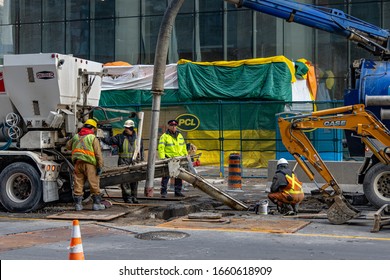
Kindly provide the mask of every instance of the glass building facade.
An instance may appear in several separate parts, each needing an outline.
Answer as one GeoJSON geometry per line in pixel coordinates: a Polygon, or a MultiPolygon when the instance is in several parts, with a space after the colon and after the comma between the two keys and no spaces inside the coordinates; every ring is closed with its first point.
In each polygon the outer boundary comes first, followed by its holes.
{"type": "MultiPolygon", "coordinates": [[[[54,52],[62,53],[101,62],[124,61],[134,64],[153,64],[157,39],[161,21],[170,0],[0,0],[0,65],[4,54],[23,53],[54,52]]],[[[335,83],[331,92],[331,99],[342,99],[343,90],[347,85],[346,76],[350,64],[356,59],[372,57],[369,53],[340,36],[293,23],[288,23],[275,17],[246,9],[239,9],[221,0],[185,0],[176,18],[171,40],[168,58],[168,63],[174,63],[183,58],[195,61],[237,60],[250,58],[283,55],[292,60],[306,58],[323,70],[319,72],[320,78],[331,70],[335,83]]],[[[390,29],[390,0],[299,0],[301,2],[338,9],[360,19],[386,29],[390,29]]]]}

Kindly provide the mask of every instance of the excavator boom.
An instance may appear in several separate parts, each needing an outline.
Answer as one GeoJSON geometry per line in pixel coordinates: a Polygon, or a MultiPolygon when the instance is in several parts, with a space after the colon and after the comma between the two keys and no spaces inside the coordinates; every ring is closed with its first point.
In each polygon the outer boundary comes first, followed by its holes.
{"type": "Polygon", "coordinates": [[[328,214],[328,219],[333,223],[338,224],[343,223],[359,214],[359,212],[346,201],[342,195],[342,191],[337,182],[304,132],[306,130],[320,128],[351,130],[356,136],[360,137],[362,142],[371,150],[376,158],[385,165],[390,165],[390,158],[384,149],[377,146],[373,140],[376,139],[386,147],[390,147],[390,131],[372,114],[366,111],[363,104],[348,106],[325,110],[314,112],[312,114],[300,115],[285,118],[279,117],[278,122],[282,141],[287,150],[292,154],[308,177],[314,181],[314,174],[307,165],[305,159],[313,166],[326,182],[320,189],[321,193],[332,205],[329,209],[328,214]],[[333,193],[325,192],[330,186],[333,190],[333,193]]]}

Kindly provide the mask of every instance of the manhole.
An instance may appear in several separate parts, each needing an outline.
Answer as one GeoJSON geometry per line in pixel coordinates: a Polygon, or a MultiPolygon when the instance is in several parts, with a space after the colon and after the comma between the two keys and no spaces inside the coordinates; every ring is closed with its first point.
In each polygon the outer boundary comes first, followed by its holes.
{"type": "Polygon", "coordinates": [[[183,232],[173,231],[156,231],[152,232],[148,232],[139,234],[138,233],[135,237],[139,239],[148,240],[175,240],[185,238],[189,236],[189,234],[183,232]]]}

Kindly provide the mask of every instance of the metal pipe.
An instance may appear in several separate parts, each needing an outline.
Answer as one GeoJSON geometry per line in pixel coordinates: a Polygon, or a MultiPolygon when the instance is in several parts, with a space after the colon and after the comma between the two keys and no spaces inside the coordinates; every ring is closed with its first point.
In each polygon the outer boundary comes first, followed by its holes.
{"type": "Polygon", "coordinates": [[[245,211],[250,208],[242,202],[232,197],[226,193],[210,184],[204,179],[200,176],[191,173],[180,167],[177,177],[188,182],[205,193],[223,203],[233,209],[241,211],[245,211]]]}
{"type": "Polygon", "coordinates": [[[221,190],[217,188],[208,182],[203,178],[197,174],[193,174],[189,172],[180,166],[180,160],[173,158],[168,162],[169,172],[169,176],[179,178],[191,184],[202,191],[233,209],[243,211],[250,208],[242,202],[232,197],[221,190]]]}
{"type": "Polygon", "coordinates": [[[389,120],[390,118],[390,109],[385,109],[381,108],[380,114],[381,120],[389,120]]]}
{"type": "Polygon", "coordinates": [[[156,48],[152,86],[151,93],[153,94],[152,107],[152,111],[149,146],[148,155],[148,175],[146,180],[144,192],[145,196],[149,197],[153,196],[154,169],[156,157],[159,118],[160,112],[161,96],[164,92],[164,83],[167,57],[169,44],[171,36],[173,25],[177,14],[184,1],[185,0],[173,0],[170,4],[165,12],[160,28],[156,48]]]}
{"type": "Polygon", "coordinates": [[[366,107],[371,106],[390,106],[390,96],[385,95],[381,96],[372,96],[366,95],[365,98],[365,105],[366,107]]]}

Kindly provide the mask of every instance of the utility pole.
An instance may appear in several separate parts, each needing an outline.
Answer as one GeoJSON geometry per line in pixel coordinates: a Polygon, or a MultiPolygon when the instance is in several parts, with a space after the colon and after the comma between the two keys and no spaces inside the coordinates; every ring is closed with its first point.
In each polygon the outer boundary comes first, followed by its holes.
{"type": "Polygon", "coordinates": [[[152,85],[151,92],[153,94],[152,107],[152,115],[150,133],[150,137],[148,155],[147,177],[144,192],[145,196],[149,197],[153,197],[153,186],[155,171],[155,165],[158,135],[158,126],[160,113],[161,97],[164,93],[164,86],[166,63],[170,39],[174,22],[177,14],[184,1],[185,0],[172,0],[164,14],[160,28],[156,47],[152,85]]]}

